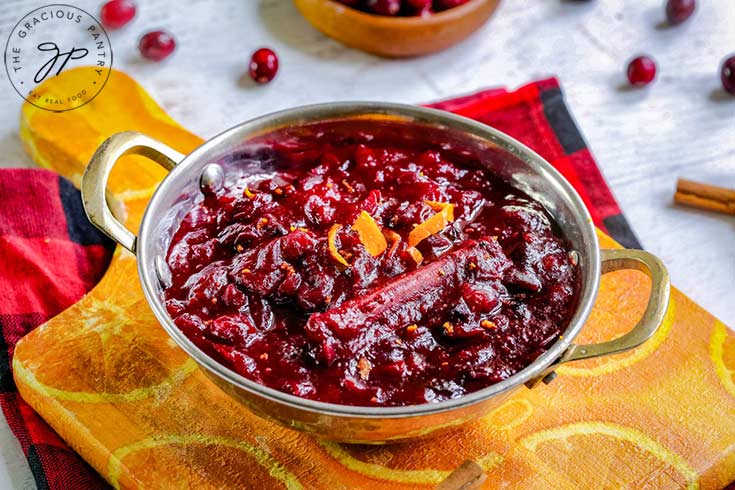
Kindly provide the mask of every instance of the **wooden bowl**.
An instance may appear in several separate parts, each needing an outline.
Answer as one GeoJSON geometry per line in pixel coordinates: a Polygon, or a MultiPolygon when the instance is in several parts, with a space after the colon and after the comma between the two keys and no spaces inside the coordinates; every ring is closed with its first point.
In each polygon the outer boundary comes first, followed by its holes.
{"type": "Polygon", "coordinates": [[[461,41],[480,27],[490,16],[496,8],[500,0],[471,0],[463,5],[428,16],[404,17],[394,17],[371,14],[346,6],[334,0],[294,0],[295,5],[306,19],[316,28],[325,34],[348,46],[384,57],[409,57],[423,55],[445,49],[461,41]]]}

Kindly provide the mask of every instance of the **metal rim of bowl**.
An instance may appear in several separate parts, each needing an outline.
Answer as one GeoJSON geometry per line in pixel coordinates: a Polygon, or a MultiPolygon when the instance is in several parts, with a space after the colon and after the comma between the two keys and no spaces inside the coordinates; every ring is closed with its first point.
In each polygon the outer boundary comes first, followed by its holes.
{"type": "Polygon", "coordinates": [[[479,122],[444,111],[405,104],[374,102],[339,102],[309,105],[280,111],[252,119],[226,130],[205,142],[186,156],[165,178],[154,193],[144,212],[138,235],[138,271],[144,294],[158,321],[179,346],[201,366],[233,385],[274,402],[318,414],[342,417],[383,418],[405,418],[444,412],[471,405],[515,388],[536,377],[563,354],[583,327],[596,298],[600,280],[600,255],[598,241],[591,217],[581,198],[568,181],[548,162],[528,147],[500,131],[479,122]],[[567,199],[570,207],[584,225],[581,234],[586,250],[580,250],[582,282],[576,310],[566,329],[550,348],[525,368],[504,380],[477,391],[441,402],[391,407],[375,407],[343,405],[317,401],[288,394],[260,384],[234,372],[205,353],[183,334],[170,317],[145,270],[154,266],[154,257],[148,255],[146,243],[157,222],[151,211],[156,209],[162,188],[176,175],[187,171],[188,163],[198,160],[202,154],[219,146],[226,148],[228,139],[238,136],[241,142],[268,131],[312,122],[335,120],[370,115],[392,116],[406,120],[457,130],[493,143],[524,161],[554,187],[567,199]]]}

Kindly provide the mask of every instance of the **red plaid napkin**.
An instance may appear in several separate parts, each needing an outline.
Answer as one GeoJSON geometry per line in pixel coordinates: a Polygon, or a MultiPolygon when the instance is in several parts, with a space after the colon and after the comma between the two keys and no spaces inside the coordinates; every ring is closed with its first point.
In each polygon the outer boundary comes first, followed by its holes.
{"type": "MultiPolygon", "coordinates": [[[[106,488],[107,484],[18,396],[11,374],[11,361],[15,344],[26,333],[75,302],[101,278],[111,257],[114,245],[89,224],[84,214],[79,193],[67,180],[46,170],[1,170],[0,179],[0,404],[11,429],[20,442],[39,488],[57,490],[106,488]]],[[[549,79],[532,83],[512,92],[501,89],[493,89],[431,105],[476,119],[507,133],[523,142],[551,162],[576,188],[589,208],[596,225],[627,247],[640,247],[638,242],[617,205],[566,107],[557,80],[549,79]]]]}
{"type": "Polygon", "coordinates": [[[112,256],[113,244],[88,222],[84,213],[79,191],[67,180],[48,170],[10,169],[0,171],[0,406],[13,433],[19,440],[39,489],[83,489],[108,488],[104,480],[61,440],[57,434],[20,398],[12,378],[11,365],[14,346],[24,335],[78,300],[100,280],[112,256]]]}

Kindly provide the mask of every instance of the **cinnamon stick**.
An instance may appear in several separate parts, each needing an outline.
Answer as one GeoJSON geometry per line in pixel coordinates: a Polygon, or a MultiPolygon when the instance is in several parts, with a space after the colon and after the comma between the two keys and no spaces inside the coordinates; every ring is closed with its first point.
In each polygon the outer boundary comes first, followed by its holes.
{"type": "Polygon", "coordinates": [[[316,344],[319,360],[327,366],[331,365],[342,351],[353,353],[361,351],[373,343],[401,327],[420,322],[429,311],[434,318],[441,318],[452,306],[449,295],[482,270],[486,276],[493,274],[500,278],[512,263],[505,256],[496,241],[488,237],[465,242],[463,246],[442,256],[425,266],[396,277],[369,293],[357,296],[327,311],[312,314],[304,326],[304,331],[309,339],[316,344]],[[474,263],[476,270],[468,266],[474,263]]]}
{"type": "Polygon", "coordinates": [[[482,484],[487,480],[487,475],[479,465],[473,461],[467,460],[457,468],[444,480],[435,487],[435,490],[472,490],[479,489],[482,484]]]}
{"type": "Polygon", "coordinates": [[[700,183],[680,178],[677,182],[677,188],[673,199],[676,203],[701,209],[709,210],[727,214],[735,215],[735,190],[725,188],[707,184],[700,183]]]}

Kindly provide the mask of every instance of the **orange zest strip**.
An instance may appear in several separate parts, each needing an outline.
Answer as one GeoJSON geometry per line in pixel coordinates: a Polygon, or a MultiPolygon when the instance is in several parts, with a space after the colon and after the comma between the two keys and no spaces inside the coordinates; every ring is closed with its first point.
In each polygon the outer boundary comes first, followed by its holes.
{"type": "Polygon", "coordinates": [[[449,203],[442,203],[431,201],[425,201],[425,203],[434,209],[439,209],[437,213],[418,225],[409,233],[408,240],[408,245],[413,248],[424,239],[443,230],[448,224],[454,221],[454,205],[449,203]]]}
{"type": "Polygon", "coordinates": [[[351,228],[357,231],[360,240],[370,254],[375,257],[383,253],[387,247],[387,241],[380,228],[372,216],[365,211],[361,211],[351,228]]]}
{"type": "Polygon", "coordinates": [[[450,203],[439,202],[439,201],[424,200],[424,203],[433,209],[433,210],[438,212],[451,205],[450,203]]]}
{"type": "Polygon", "coordinates": [[[485,319],[480,322],[481,326],[486,329],[491,330],[497,328],[497,325],[493,322],[489,320],[485,319]]]}
{"type": "Polygon", "coordinates": [[[423,256],[419,250],[414,247],[409,247],[405,250],[409,253],[416,263],[416,264],[420,264],[423,260],[423,256]]]}
{"type": "Polygon", "coordinates": [[[394,231],[387,228],[383,228],[383,233],[385,237],[391,244],[391,246],[388,252],[389,255],[395,253],[396,249],[397,249],[401,239],[400,235],[394,231]]]}
{"type": "Polygon", "coordinates": [[[340,253],[337,248],[336,243],[337,234],[341,228],[341,225],[335,223],[330,229],[328,233],[328,246],[330,254],[338,263],[346,267],[350,265],[344,257],[340,253]]]}

